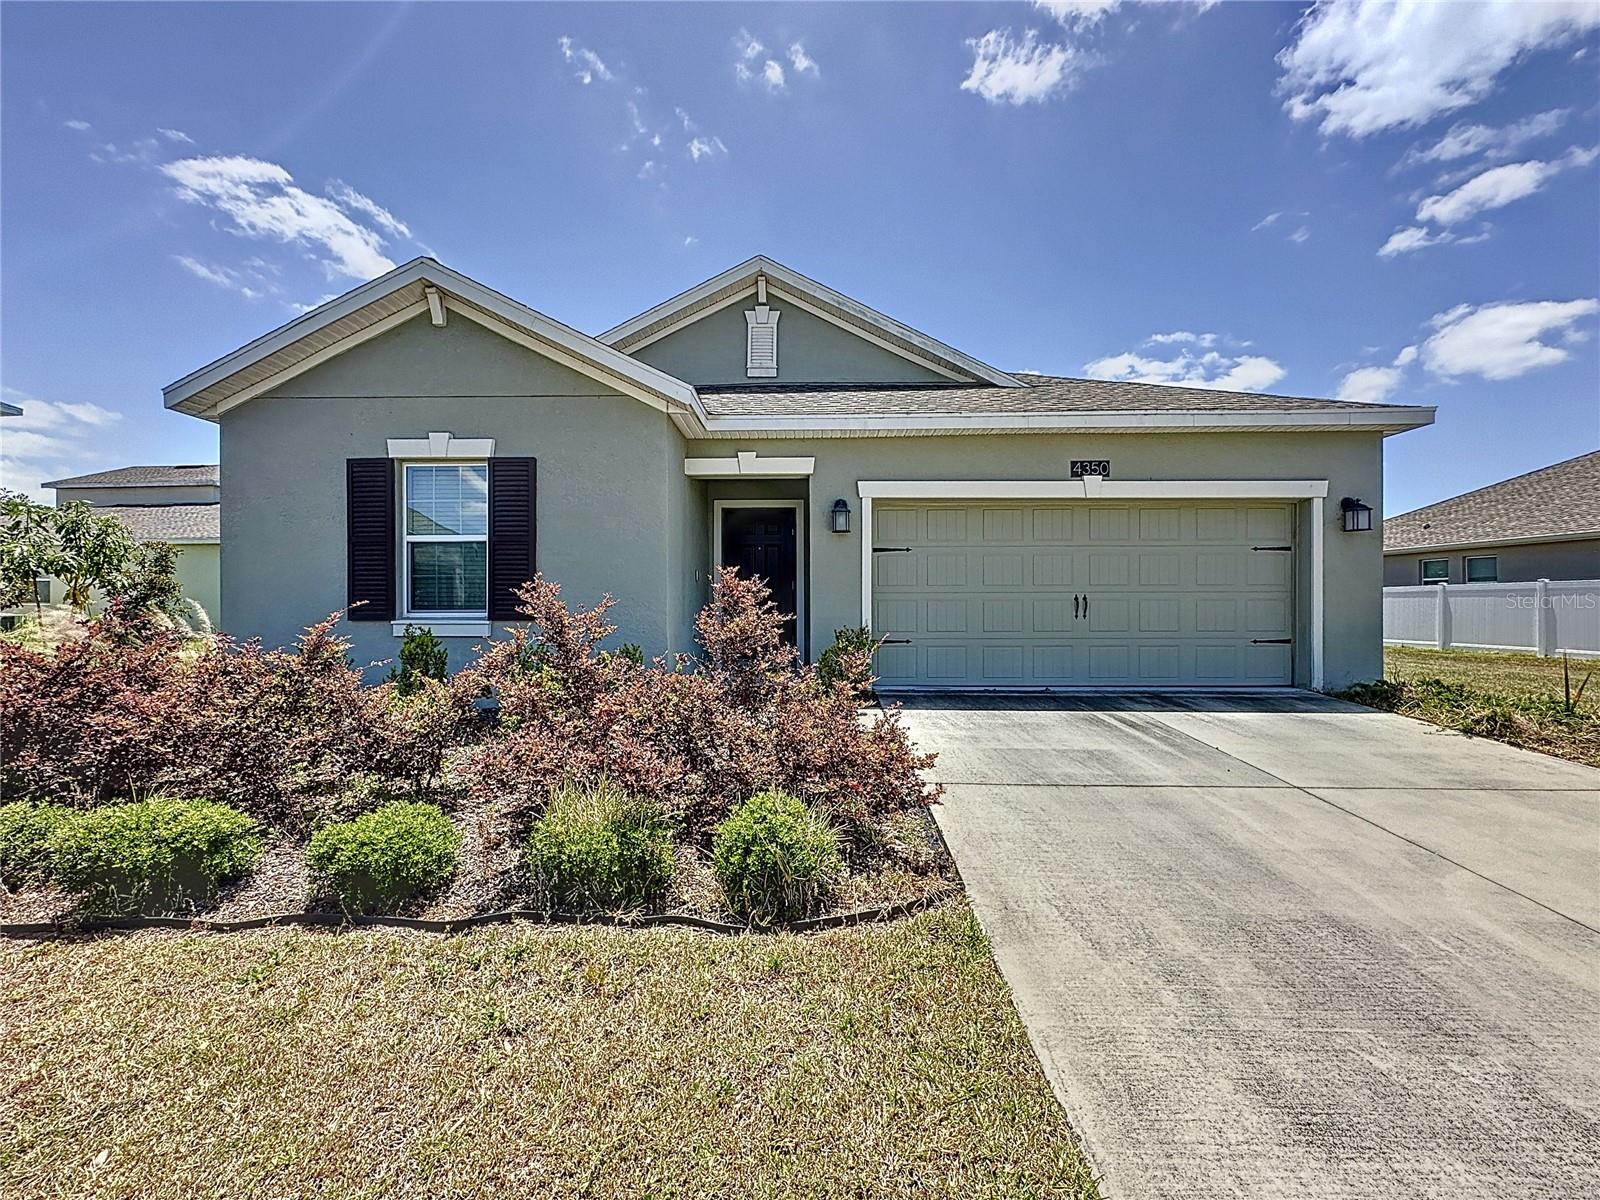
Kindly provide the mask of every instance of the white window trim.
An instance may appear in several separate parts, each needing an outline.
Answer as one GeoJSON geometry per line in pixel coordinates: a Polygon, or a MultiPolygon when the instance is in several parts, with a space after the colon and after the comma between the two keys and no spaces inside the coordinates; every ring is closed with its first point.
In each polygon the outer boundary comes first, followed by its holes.
{"type": "Polygon", "coordinates": [[[399,438],[387,438],[387,456],[392,459],[450,459],[483,460],[493,457],[495,445],[494,438],[457,438],[449,432],[431,432],[424,438],[403,439],[399,438]]]}
{"type": "Polygon", "coordinates": [[[407,530],[407,467],[411,465],[428,466],[451,465],[488,467],[488,458],[446,459],[435,457],[416,461],[398,460],[401,476],[398,490],[400,550],[399,584],[401,614],[392,624],[392,633],[402,637],[406,625],[431,628],[437,636],[487,636],[489,628],[487,607],[483,610],[414,611],[410,609],[410,547],[413,543],[482,542],[485,547],[485,602],[488,598],[488,528],[483,535],[411,535],[407,530]]]}
{"type": "Polygon", "coordinates": [[[799,499],[737,499],[733,500],[714,500],[712,506],[711,579],[715,580],[721,568],[723,557],[723,513],[729,509],[753,509],[768,508],[791,509],[795,510],[796,554],[796,647],[802,658],[807,659],[808,632],[807,621],[807,593],[809,589],[809,579],[807,574],[805,513],[806,501],[799,499]]]}
{"type": "Polygon", "coordinates": [[[861,624],[869,629],[872,622],[873,539],[873,499],[965,500],[1104,499],[1114,500],[1255,499],[1309,502],[1311,523],[1309,616],[1311,625],[1309,675],[1311,689],[1321,690],[1325,682],[1325,501],[1329,486],[1328,480],[1108,480],[1093,476],[1080,480],[969,480],[965,481],[865,480],[857,482],[861,503],[861,624]]]}

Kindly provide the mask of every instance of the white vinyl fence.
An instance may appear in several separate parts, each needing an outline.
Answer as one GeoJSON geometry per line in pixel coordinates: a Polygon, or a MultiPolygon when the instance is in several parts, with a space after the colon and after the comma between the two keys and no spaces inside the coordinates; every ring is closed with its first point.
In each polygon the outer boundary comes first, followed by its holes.
{"type": "Polygon", "coordinates": [[[1600,657],[1600,580],[1566,581],[1541,580],[1521,583],[1484,583],[1389,587],[1383,588],[1383,636],[1386,643],[1430,647],[1524,651],[1546,656],[1568,653],[1575,657],[1600,657]]]}

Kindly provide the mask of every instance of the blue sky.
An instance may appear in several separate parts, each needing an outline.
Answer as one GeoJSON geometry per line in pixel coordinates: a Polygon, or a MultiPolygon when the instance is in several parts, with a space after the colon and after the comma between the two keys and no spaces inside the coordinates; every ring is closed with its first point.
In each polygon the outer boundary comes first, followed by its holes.
{"type": "Polygon", "coordinates": [[[28,410],[2,427],[6,486],[135,462],[215,461],[215,427],[162,410],[160,387],[388,266],[425,252],[565,322],[594,333],[756,252],[769,255],[1002,368],[1439,405],[1438,425],[1388,441],[1388,512],[1400,512],[1600,445],[1600,162],[1600,4],[1154,4],[1091,0],[1040,5],[8,5],[4,11],[0,202],[4,397],[28,410]]]}

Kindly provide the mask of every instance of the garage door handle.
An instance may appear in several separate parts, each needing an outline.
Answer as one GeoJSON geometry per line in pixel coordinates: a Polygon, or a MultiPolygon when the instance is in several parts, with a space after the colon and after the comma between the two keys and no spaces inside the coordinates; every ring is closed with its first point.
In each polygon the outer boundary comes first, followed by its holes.
{"type": "Polygon", "coordinates": [[[1073,598],[1074,606],[1074,615],[1075,619],[1080,618],[1080,596],[1075,594],[1073,598]]]}
{"type": "Polygon", "coordinates": [[[1292,545],[1272,545],[1270,546],[1252,546],[1251,551],[1292,552],[1292,545]]]}
{"type": "Polygon", "coordinates": [[[1086,593],[1083,597],[1083,617],[1088,619],[1090,602],[1089,598],[1086,593]]]}
{"type": "Polygon", "coordinates": [[[892,645],[911,644],[911,639],[894,639],[886,638],[879,641],[878,645],[892,645]]]}
{"type": "Polygon", "coordinates": [[[872,548],[872,553],[876,554],[895,553],[907,553],[912,552],[912,547],[875,547],[872,548]]]}
{"type": "Polygon", "coordinates": [[[1252,639],[1250,644],[1291,644],[1292,639],[1286,638],[1278,639],[1252,639]]]}

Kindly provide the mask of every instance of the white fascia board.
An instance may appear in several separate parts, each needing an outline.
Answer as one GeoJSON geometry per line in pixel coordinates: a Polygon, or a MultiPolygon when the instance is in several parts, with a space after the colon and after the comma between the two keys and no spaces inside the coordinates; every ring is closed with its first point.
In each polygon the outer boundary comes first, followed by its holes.
{"type": "Polygon", "coordinates": [[[1383,555],[1390,556],[1511,547],[1534,544],[1575,542],[1600,539],[1600,529],[1594,530],[1475,541],[1461,541],[1401,548],[1384,548],[1383,555]]]}
{"type": "Polygon", "coordinates": [[[1259,499],[1292,500],[1326,497],[1329,485],[1327,480],[1114,480],[1094,478],[1075,480],[859,480],[858,495],[864,499],[977,500],[1120,499],[1259,499]]]}
{"type": "Polygon", "coordinates": [[[1021,432],[1032,431],[1071,432],[1214,431],[1264,429],[1357,429],[1371,431],[1398,431],[1432,424],[1433,408],[1391,408],[1354,413],[1334,410],[1143,412],[1139,411],[1047,413],[972,413],[919,416],[765,416],[709,417],[704,424],[711,436],[762,433],[793,435],[823,433],[1021,432]]]}
{"type": "Polygon", "coordinates": [[[791,457],[769,456],[764,458],[753,452],[739,452],[734,458],[686,458],[684,464],[685,476],[696,478],[790,478],[810,477],[814,472],[815,457],[791,457]]]}
{"type": "MultiPolygon", "coordinates": [[[[766,274],[769,284],[787,292],[792,301],[798,294],[818,299],[914,345],[929,354],[956,364],[976,379],[1007,387],[1026,386],[1022,381],[766,257],[758,255],[707,280],[598,335],[601,341],[613,346],[638,331],[690,307],[749,276],[753,287],[755,274],[766,274]]],[[[686,313],[678,324],[690,323],[716,309],[686,313]]]]}
{"type": "MultiPolygon", "coordinates": [[[[667,402],[663,407],[679,405],[698,416],[703,413],[694,387],[532,309],[429,258],[417,258],[309,312],[162,389],[166,407],[177,407],[199,392],[390,293],[423,281],[444,291],[444,306],[472,317],[471,311],[450,302],[453,295],[510,325],[528,330],[541,342],[563,351],[590,375],[597,367],[610,378],[633,384],[633,393],[645,391],[667,402]]],[[[319,362],[360,342],[358,334],[325,349],[319,362]]],[[[272,378],[279,382],[309,367],[297,364],[272,378]]],[[[240,402],[235,396],[217,406],[219,412],[240,402]]],[[[426,299],[420,299],[415,311],[429,311],[426,299]]]]}

